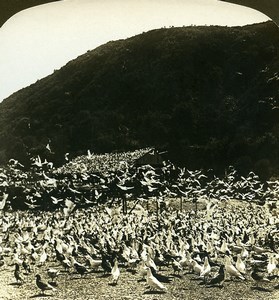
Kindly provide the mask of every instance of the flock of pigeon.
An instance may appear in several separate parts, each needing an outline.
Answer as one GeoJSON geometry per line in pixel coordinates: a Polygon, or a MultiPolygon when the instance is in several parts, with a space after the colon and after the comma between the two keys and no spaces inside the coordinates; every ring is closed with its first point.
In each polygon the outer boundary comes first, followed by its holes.
{"type": "Polygon", "coordinates": [[[42,162],[38,156],[33,163],[35,168],[27,173],[17,161],[10,161],[9,168],[5,168],[1,174],[1,185],[3,190],[0,225],[0,266],[5,269],[9,265],[14,266],[13,274],[16,282],[22,286],[28,277],[34,278],[38,290],[43,294],[48,290],[59,289],[59,279],[62,273],[79,274],[82,279],[86,274],[99,271],[111,277],[111,285],[117,285],[123,272],[130,271],[138,274],[137,279],[146,281],[148,287],[152,290],[166,292],[177,276],[182,276],[185,272],[189,273],[207,287],[223,286],[226,280],[245,281],[255,287],[267,284],[278,288],[279,268],[279,226],[278,211],[267,205],[250,205],[232,206],[229,210],[222,203],[241,194],[244,200],[253,200],[259,197],[275,199],[279,190],[279,182],[271,181],[265,184],[252,172],[246,178],[238,176],[232,167],[223,179],[199,170],[193,171],[179,168],[170,163],[165,163],[159,171],[148,165],[130,169],[125,160],[120,164],[121,168],[108,174],[107,170],[96,174],[87,172],[74,173],[72,177],[63,176],[47,162],[42,162]],[[206,209],[197,211],[173,209],[165,206],[159,213],[146,209],[143,203],[150,197],[161,199],[168,197],[183,197],[206,202],[206,209]],[[22,187],[23,202],[36,209],[11,211],[9,204],[11,197],[10,185],[22,187]],[[120,206],[116,201],[111,201],[109,206],[106,200],[118,198],[135,198],[138,202],[124,215],[120,206]],[[44,208],[42,199],[51,201],[53,209],[40,210],[44,208]],[[172,269],[174,276],[166,276],[161,272],[162,268],[172,269]],[[106,204],[93,205],[105,195],[106,204]]]}
{"type": "Polygon", "coordinates": [[[167,292],[175,277],[165,276],[160,270],[165,267],[173,269],[173,274],[182,276],[186,272],[191,273],[208,287],[222,286],[225,280],[245,280],[251,285],[251,280],[255,280],[254,288],[268,283],[278,287],[279,271],[278,267],[279,257],[279,242],[278,221],[261,207],[255,207],[253,211],[247,207],[236,207],[232,210],[228,210],[215,203],[210,203],[206,210],[198,211],[196,215],[192,212],[164,211],[159,215],[152,214],[139,205],[129,214],[123,215],[119,207],[110,208],[103,206],[86,209],[77,209],[59,210],[37,214],[31,211],[26,212],[2,212],[1,227],[0,261],[2,266],[14,265],[14,277],[17,283],[24,285],[27,277],[34,277],[37,287],[43,295],[47,290],[59,289],[59,277],[63,272],[79,274],[82,279],[86,274],[99,271],[111,277],[111,284],[116,285],[121,279],[121,273],[128,270],[138,274],[138,280],[144,279],[151,290],[167,292]]]}
{"type": "Polygon", "coordinates": [[[126,199],[138,200],[138,202],[145,201],[153,197],[164,202],[166,198],[183,198],[194,202],[201,199],[217,199],[223,201],[234,199],[251,202],[253,201],[262,204],[276,202],[279,194],[279,180],[275,179],[263,183],[256,174],[251,172],[245,177],[239,175],[234,168],[230,167],[222,178],[215,176],[212,170],[197,170],[193,171],[178,167],[170,162],[164,162],[160,168],[154,168],[150,165],[138,165],[133,164],[136,159],[151,149],[143,149],[134,152],[97,155],[91,154],[79,157],[69,162],[60,168],[54,168],[51,162],[41,160],[40,156],[33,158],[31,166],[28,170],[16,160],[12,159],[6,167],[0,168],[0,191],[2,191],[2,201],[0,201],[0,209],[6,206],[15,209],[55,209],[64,207],[66,198],[72,201],[79,207],[87,207],[97,204],[126,199]]]}

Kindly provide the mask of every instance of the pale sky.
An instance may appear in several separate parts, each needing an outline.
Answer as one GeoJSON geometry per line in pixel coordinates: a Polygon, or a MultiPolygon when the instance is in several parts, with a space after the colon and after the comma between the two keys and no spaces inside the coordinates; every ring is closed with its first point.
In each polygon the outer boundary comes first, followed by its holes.
{"type": "Polygon", "coordinates": [[[109,41],[130,37],[152,29],[172,26],[205,25],[225,25],[229,26],[251,24],[268,20],[267,16],[255,10],[240,6],[214,0],[65,0],[65,1],[50,3],[25,10],[13,16],[0,29],[0,102],[14,92],[33,83],[42,78],[53,73],[54,69],[59,69],[70,60],[109,41]]]}

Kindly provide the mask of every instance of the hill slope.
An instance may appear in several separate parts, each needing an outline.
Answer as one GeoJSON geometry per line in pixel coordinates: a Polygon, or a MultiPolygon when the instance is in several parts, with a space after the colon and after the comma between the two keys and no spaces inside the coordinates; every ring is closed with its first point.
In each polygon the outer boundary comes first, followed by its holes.
{"type": "Polygon", "coordinates": [[[39,154],[49,156],[58,164],[63,162],[64,152],[70,152],[73,156],[82,153],[89,149],[97,153],[116,150],[132,150],[140,147],[153,146],[169,151],[169,156],[173,161],[193,168],[210,167],[221,170],[232,163],[244,171],[252,169],[258,170],[262,173],[277,172],[279,144],[279,108],[277,110],[279,77],[278,69],[279,65],[279,30],[272,22],[242,27],[195,27],[173,28],[154,30],[128,39],[108,43],[79,57],[51,75],[12,95],[0,104],[0,161],[4,162],[12,156],[26,162],[29,155],[39,154]],[[50,154],[45,147],[49,140],[54,154],[50,154]]]}

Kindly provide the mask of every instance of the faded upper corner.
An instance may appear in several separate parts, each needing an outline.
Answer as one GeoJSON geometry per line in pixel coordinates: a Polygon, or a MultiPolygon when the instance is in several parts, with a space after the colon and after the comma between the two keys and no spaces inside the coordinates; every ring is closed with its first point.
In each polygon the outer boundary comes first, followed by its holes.
{"type": "Polygon", "coordinates": [[[7,1],[1,1],[0,4],[0,27],[11,17],[17,13],[25,9],[26,9],[39,5],[45,4],[47,3],[60,1],[62,0],[9,0],[7,1]]]}
{"type": "Polygon", "coordinates": [[[279,26],[279,1],[277,0],[219,0],[219,1],[240,5],[245,6],[250,8],[255,9],[269,17],[275,23],[279,26]]]}

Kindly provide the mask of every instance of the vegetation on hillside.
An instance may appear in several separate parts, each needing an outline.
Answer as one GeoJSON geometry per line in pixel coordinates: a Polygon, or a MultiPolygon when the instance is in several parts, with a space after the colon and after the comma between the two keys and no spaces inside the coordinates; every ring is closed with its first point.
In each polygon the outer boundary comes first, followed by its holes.
{"type": "Polygon", "coordinates": [[[56,166],[64,162],[64,154],[68,151],[72,157],[84,153],[89,149],[94,153],[128,150],[151,146],[168,152],[169,159],[175,163],[186,166],[190,169],[205,168],[212,168],[218,172],[232,164],[242,173],[253,170],[265,178],[278,173],[279,152],[279,77],[278,68],[279,30],[272,22],[241,27],[222,27],[218,26],[202,27],[164,28],[141,34],[125,40],[110,42],[82,55],[51,75],[12,95],[0,104],[0,162],[4,163],[11,158],[17,158],[24,164],[29,162],[30,158],[37,154],[52,160],[56,166]],[[51,152],[46,149],[48,142],[51,146],[51,152]]]}

